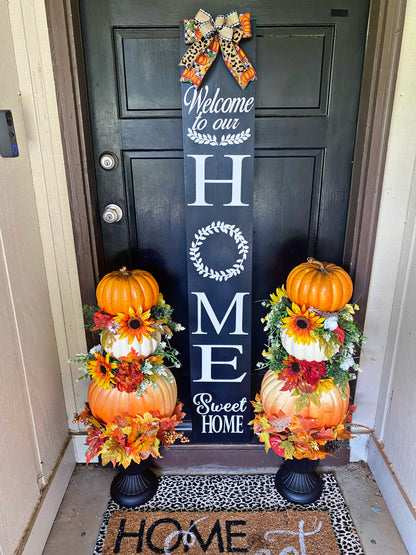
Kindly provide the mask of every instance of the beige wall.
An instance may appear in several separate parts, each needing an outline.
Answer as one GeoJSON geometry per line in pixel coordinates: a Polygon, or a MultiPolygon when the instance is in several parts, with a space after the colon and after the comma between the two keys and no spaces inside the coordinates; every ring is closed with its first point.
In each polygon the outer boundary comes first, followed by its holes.
{"type": "MultiPolygon", "coordinates": [[[[34,124],[34,116],[18,77],[9,14],[9,2],[0,0],[0,109],[12,109],[20,152],[19,158],[0,158],[0,298],[2,302],[0,330],[0,420],[1,424],[0,449],[2,456],[2,477],[0,485],[0,552],[5,555],[14,553],[38,501],[41,491],[47,483],[63,449],[68,436],[68,429],[53,313],[52,309],[34,184],[33,159],[29,153],[29,142],[33,145],[39,141],[34,124]]],[[[11,0],[10,9],[18,7],[15,1],[11,0]]],[[[37,160],[42,166],[42,158],[37,160]]]]}

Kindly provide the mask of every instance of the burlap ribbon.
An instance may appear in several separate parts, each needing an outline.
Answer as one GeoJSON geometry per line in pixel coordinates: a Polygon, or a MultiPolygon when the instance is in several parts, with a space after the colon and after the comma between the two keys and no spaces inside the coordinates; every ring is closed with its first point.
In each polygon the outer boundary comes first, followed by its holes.
{"type": "Polygon", "coordinates": [[[202,9],[200,9],[193,20],[185,20],[185,42],[191,45],[185,53],[179,64],[186,67],[180,79],[183,82],[191,82],[198,88],[209,68],[215,59],[220,48],[224,61],[242,89],[246,89],[247,83],[256,79],[256,74],[252,65],[238,44],[242,38],[247,38],[251,37],[250,13],[239,14],[234,11],[225,16],[220,15],[213,19],[211,15],[202,9]]]}

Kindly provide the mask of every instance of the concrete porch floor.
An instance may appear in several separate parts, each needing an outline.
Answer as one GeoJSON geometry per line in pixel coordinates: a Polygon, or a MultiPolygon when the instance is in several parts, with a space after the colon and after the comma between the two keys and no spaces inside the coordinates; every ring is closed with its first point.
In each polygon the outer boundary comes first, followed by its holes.
{"type": "MultiPolygon", "coordinates": [[[[114,471],[95,465],[77,465],[54,523],[42,555],[91,555],[93,551],[103,515],[109,500],[110,484],[114,476],[114,471]]],[[[321,471],[333,472],[342,491],[366,555],[404,555],[408,554],[375,481],[367,465],[362,462],[335,467],[322,467],[321,471]]],[[[196,468],[194,474],[201,473],[196,468]]]]}

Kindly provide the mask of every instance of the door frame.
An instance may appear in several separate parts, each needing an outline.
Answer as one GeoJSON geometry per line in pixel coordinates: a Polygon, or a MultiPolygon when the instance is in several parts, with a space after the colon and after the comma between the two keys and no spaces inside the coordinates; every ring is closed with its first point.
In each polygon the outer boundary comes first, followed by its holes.
{"type": "MultiPolygon", "coordinates": [[[[406,0],[399,0],[393,3],[386,0],[371,0],[358,115],[350,198],[343,263],[353,279],[356,298],[360,300],[359,324],[363,325],[370,281],[385,163],[406,7],[406,0]]],[[[49,31],[64,155],[82,302],[88,304],[95,304],[95,288],[100,278],[103,260],[100,234],[99,217],[96,200],[96,188],[85,71],[82,49],[82,41],[78,0],[45,0],[49,31]]],[[[216,451],[215,463],[221,451],[221,458],[228,462],[233,451],[237,460],[241,457],[239,450],[230,446],[229,450],[222,447],[216,451]]],[[[193,446],[193,464],[207,463],[204,446],[193,446]]],[[[262,446],[254,446],[253,463],[259,467],[259,453],[262,446]]],[[[348,449],[334,460],[342,464],[348,461],[348,449]]],[[[174,457],[180,466],[181,456],[177,453],[174,457]]]]}

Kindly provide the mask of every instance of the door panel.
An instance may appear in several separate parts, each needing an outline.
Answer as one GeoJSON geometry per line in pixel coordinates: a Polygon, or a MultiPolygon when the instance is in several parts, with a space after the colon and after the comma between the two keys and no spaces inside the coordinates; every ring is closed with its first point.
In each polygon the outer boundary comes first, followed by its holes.
{"type": "Polygon", "coordinates": [[[327,114],[329,88],[331,73],[331,65],[334,35],[334,26],[320,27],[299,26],[293,27],[285,27],[280,25],[264,27],[257,25],[256,45],[257,57],[256,70],[259,76],[267,76],[267,79],[259,79],[256,85],[256,114],[264,116],[323,115],[327,114]]]}
{"type": "MultiPolygon", "coordinates": [[[[332,17],[330,0],[263,0],[250,4],[211,0],[208,8],[213,15],[229,10],[250,11],[256,24],[256,54],[256,93],[253,270],[253,301],[262,300],[283,283],[290,268],[311,256],[342,264],[359,93],[367,24],[368,0],[348,0],[345,10],[332,12],[346,17],[332,17]]],[[[115,224],[101,223],[106,272],[124,265],[146,269],[154,274],[167,300],[175,309],[174,317],[187,327],[186,241],[185,234],[181,106],[178,62],[180,57],[179,21],[194,15],[201,6],[199,1],[185,0],[178,2],[131,0],[79,0],[82,25],[97,184],[98,209],[101,214],[108,203],[117,203],[125,216],[115,224]],[[100,152],[113,151],[121,162],[116,169],[107,172],[98,163],[100,152]]],[[[189,348],[186,333],[175,335],[175,344],[181,352],[182,368],[177,374],[181,399],[189,401],[189,348]]],[[[265,337],[260,320],[264,313],[260,303],[253,302],[252,367],[260,359],[265,337]]],[[[253,371],[253,397],[262,377],[253,371]]]]}

